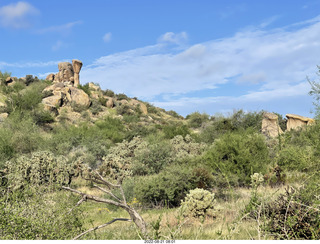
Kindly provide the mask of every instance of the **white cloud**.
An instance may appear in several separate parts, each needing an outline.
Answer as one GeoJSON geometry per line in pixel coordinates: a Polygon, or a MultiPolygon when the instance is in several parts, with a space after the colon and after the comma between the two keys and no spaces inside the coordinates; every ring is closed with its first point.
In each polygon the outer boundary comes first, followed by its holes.
{"type": "Polygon", "coordinates": [[[71,60],[59,60],[57,61],[53,61],[41,62],[37,61],[33,62],[20,62],[12,63],[4,62],[0,61],[0,69],[3,68],[7,67],[24,68],[34,68],[41,67],[56,66],[61,62],[66,62],[71,60]]]}
{"type": "Polygon", "coordinates": [[[27,28],[31,26],[31,20],[30,18],[39,14],[39,10],[34,7],[30,4],[26,2],[21,2],[21,1],[15,4],[11,4],[4,6],[0,8],[0,24],[4,27],[19,29],[22,28],[27,28]]]}
{"type": "Polygon", "coordinates": [[[110,32],[106,33],[103,37],[103,41],[106,43],[111,41],[112,34],[113,33],[110,32]]]}
{"type": "Polygon", "coordinates": [[[188,40],[188,36],[186,32],[182,32],[175,34],[177,33],[170,32],[168,32],[164,34],[158,39],[158,42],[171,43],[179,45],[183,44],[188,40]]]}
{"type": "Polygon", "coordinates": [[[75,22],[71,22],[64,24],[55,26],[51,26],[46,28],[40,29],[35,32],[38,34],[55,33],[57,33],[65,35],[69,34],[74,26],[79,25],[83,23],[82,21],[73,21],[75,22]]]}

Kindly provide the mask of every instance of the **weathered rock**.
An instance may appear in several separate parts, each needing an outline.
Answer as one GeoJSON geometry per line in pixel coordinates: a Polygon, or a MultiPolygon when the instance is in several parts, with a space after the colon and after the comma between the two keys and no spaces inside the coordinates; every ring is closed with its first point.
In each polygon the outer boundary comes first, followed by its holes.
{"type": "Polygon", "coordinates": [[[14,80],[13,81],[12,77],[7,77],[5,81],[5,84],[8,85],[8,84],[13,82],[14,80]]]}
{"type": "Polygon", "coordinates": [[[145,116],[146,114],[147,116],[148,112],[146,105],[143,103],[134,99],[131,99],[129,102],[129,104],[135,106],[139,106],[141,111],[145,116]]]}
{"type": "Polygon", "coordinates": [[[95,84],[91,82],[89,83],[88,84],[90,89],[97,91],[101,91],[101,89],[99,85],[95,85],[95,84]]]}
{"type": "Polygon", "coordinates": [[[283,133],[278,123],[278,116],[275,114],[266,112],[266,113],[263,114],[262,125],[262,133],[270,137],[275,137],[283,133]]]}
{"type": "Polygon", "coordinates": [[[45,107],[48,107],[46,108],[51,107],[60,107],[62,104],[62,98],[60,94],[60,96],[58,95],[54,95],[52,96],[47,97],[43,99],[42,98],[42,103],[46,105],[49,105],[45,107]]]}
{"type": "Polygon", "coordinates": [[[77,87],[80,83],[79,79],[79,75],[82,65],[83,65],[81,61],[79,60],[73,59],[72,62],[74,73],[74,86],[77,87]]]}
{"type": "Polygon", "coordinates": [[[58,64],[58,66],[59,72],[55,75],[54,80],[54,82],[73,82],[74,76],[73,66],[68,62],[62,62],[58,64]]]}
{"type": "Polygon", "coordinates": [[[107,100],[106,105],[107,108],[113,108],[114,106],[114,102],[113,98],[109,97],[106,97],[107,100]]]}
{"type": "Polygon", "coordinates": [[[120,100],[121,105],[128,104],[130,103],[125,99],[121,99],[123,100],[120,100]]]}
{"type": "Polygon", "coordinates": [[[311,125],[311,124],[315,123],[315,120],[310,118],[293,114],[286,114],[287,119],[287,130],[290,131],[290,130],[299,128],[304,127],[307,125],[311,125]]]}
{"type": "Polygon", "coordinates": [[[1,113],[0,116],[0,122],[2,122],[8,117],[8,113],[1,113]]]}
{"type": "Polygon", "coordinates": [[[89,107],[91,103],[89,96],[82,90],[74,87],[70,87],[69,90],[70,90],[71,102],[73,102],[77,104],[85,107],[89,107]]]}
{"type": "Polygon", "coordinates": [[[53,82],[55,77],[55,74],[52,73],[50,74],[46,77],[46,80],[53,82]]]}

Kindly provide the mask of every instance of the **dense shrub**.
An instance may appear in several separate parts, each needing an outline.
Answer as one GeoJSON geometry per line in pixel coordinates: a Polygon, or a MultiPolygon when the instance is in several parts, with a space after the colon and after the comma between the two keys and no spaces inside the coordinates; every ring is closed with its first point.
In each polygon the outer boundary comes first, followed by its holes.
{"type": "Polygon", "coordinates": [[[79,84],[78,87],[78,88],[82,90],[89,96],[91,95],[90,86],[89,88],[89,83],[87,83],[83,85],[79,84]]]}
{"type": "Polygon", "coordinates": [[[202,124],[208,121],[209,121],[209,115],[205,113],[201,114],[199,112],[195,112],[186,116],[186,118],[188,121],[189,126],[193,128],[198,128],[202,126],[202,124]]]}
{"type": "Polygon", "coordinates": [[[108,90],[103,91],[103,94],[106,96],[110,97],[114,97],[115,95],[115,94],[112,90],[106,89],[108,90]]]}
{"type": "Polygon", "coordinates": [[[73,210],[71,214],[68,213],[74,206],[79,199],[71,194],[72,193],[60,192],[45,194],[41,193],[35,189],[27,189],[21,192],[8,192],[4,195],[0,197],[0,239],[5,240],[50,240],[55,239],[64,240],[71,239],[75,236],[83,231],[82,226],[83,225],[81,213],[79,208],[73,210]]]}
{"type": "Polygon", "coordinates": [[[319,205],[315,208],[313,205],[312,201],[303,198],[300,192],[292,188],[291,190],[287,190],[285,194],[281,194],[278,199],[274,202],[269,203],[266,208],[267,223],[264,227],[265,231],[270,232],[275,239],[290,240],[296,240],[307,239],[318,240],[320,237],[320,216],[319,205]]]}
{"type": "Polygon", "coordinates": [[[214,215],[214,211],[215,203],[214,193],[210,193],[209,191],[203,189],[195,188],[197,189],[192,190],[188,193],[183,201],[182,200],[181,207],[185,215],[194,217],[199,218],[203,218],[208,215],[213,216],[214,215]]]}
{"type": "Polygon", "coordinates": [[[218,140],[214,144],[206,153],[204,156],[204,160],[212,167],[213,172],[215,172],[217,182],[216,183],[222,187],[229,185],[240,185],[238,186],[250,185],[251,180],[250,175],[254,172],[265,174],[269,163],[268,149],[263,136],[249,131],[244,131],[242,132],[238,132],[228,133],[224,135],[218,140]]]}
{"type": "Polygon", "coordinates": [[[191,132],[187,125],[180,123],[173,123],[171,124],[162,126],[162,130],[164,134],[166,139],[171,139],[178,135],[180,135],[184,137],[189,134],[191,134],[191,132]]]}
{"type": "Polygon", "coordinates": [[[170,164],[173,160],[171,146],[167,143],[158,143],[154,144],[148,144],[144,147],[139,148],[136,153],[133,163],[132,170],[134,175],[139,175],[156,174],[160,172],[163,168],[170,164]]]}

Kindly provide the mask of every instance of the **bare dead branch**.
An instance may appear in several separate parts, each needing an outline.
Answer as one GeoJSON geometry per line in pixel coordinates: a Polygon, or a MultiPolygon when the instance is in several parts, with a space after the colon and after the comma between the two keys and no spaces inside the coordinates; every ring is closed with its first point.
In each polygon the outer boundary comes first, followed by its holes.
{"type": "Polygon", "coordinates": [[[98,202],[107,203],[105,204],[110,204],[121,207],[122,208],[126,209],[129,207],[121,203],[119,203],[109,199],[105,199],[88,194],[81,192],[77,190],[73,189],[69,187],[62,186],[63,189],[68,190],[70,191],[86,197],[88,200],[92,200],[98,202]]]}
{"type": "Polygon", "coordinates": [[[104,192],[108,194],[120,202],[121,202],[121,200],[111,192],[97,185],[95,185],[93,186],[104,192]]]}
{"type": "Polygon", "coordinates": [[[122,185],[117,185],[110,182],[106,180],[95,170],[94,173],[97,174],[101,181],[105,184],[110,187],[117,188],[118,188],[122,185]]]}
{"type": "Polygon", "coordinates": [[[126,198],[122,187],[120,184],[120,189],[123,200],[123,202],[126,206],[127,205],[126,198]]]}
{"type": "Polygon", "coordinates": [[[116,218],[106,223],[99,226],[97,226],[86,231],[75,237],[73,240],[76,240],[82,236],[90,232],[97,230],[113,223],[117,221],[131,221],[131,219],[121,218],[116,218]]]}
{"type": "Polygon", "coordinates": [[[69,214],[77,207],[83,203],[83,202],[87,200],[87,197],[85,195],[81,198],[82,199],[77,202],[77,204],[67,213],[69,214]]]}

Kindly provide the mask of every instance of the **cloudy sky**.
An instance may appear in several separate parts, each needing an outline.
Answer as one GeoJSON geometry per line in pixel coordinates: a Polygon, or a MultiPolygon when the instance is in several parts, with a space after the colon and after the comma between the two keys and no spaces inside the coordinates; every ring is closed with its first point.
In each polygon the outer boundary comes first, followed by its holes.
{"type": "Polygon", "coordinates": [[[317,65],[320,65],[320,0],[258,0],[117,0],[64,0],[46,1],[36,0],[18,1],[0,0],[0,71],[10,71],[13,76],[19,77],[31,74],[44,78],[49,73],[56,73],[58,62],[79,59],[85,63],[80,74],[80,81],[83,85],[88,82],[99,83],[103,89],[110,89],[118,93],[124,93],[131,97],[136,97],[168,110],[174,110],[184,116],[196,111],[205,112],[211,115],[218,113],[230,114],[234,110],[256,111],[265,110],[282,114],[291,113],[312,117],[312,99],[308,94],[310,87],[306,77],[317,80],[317,65]]]}

